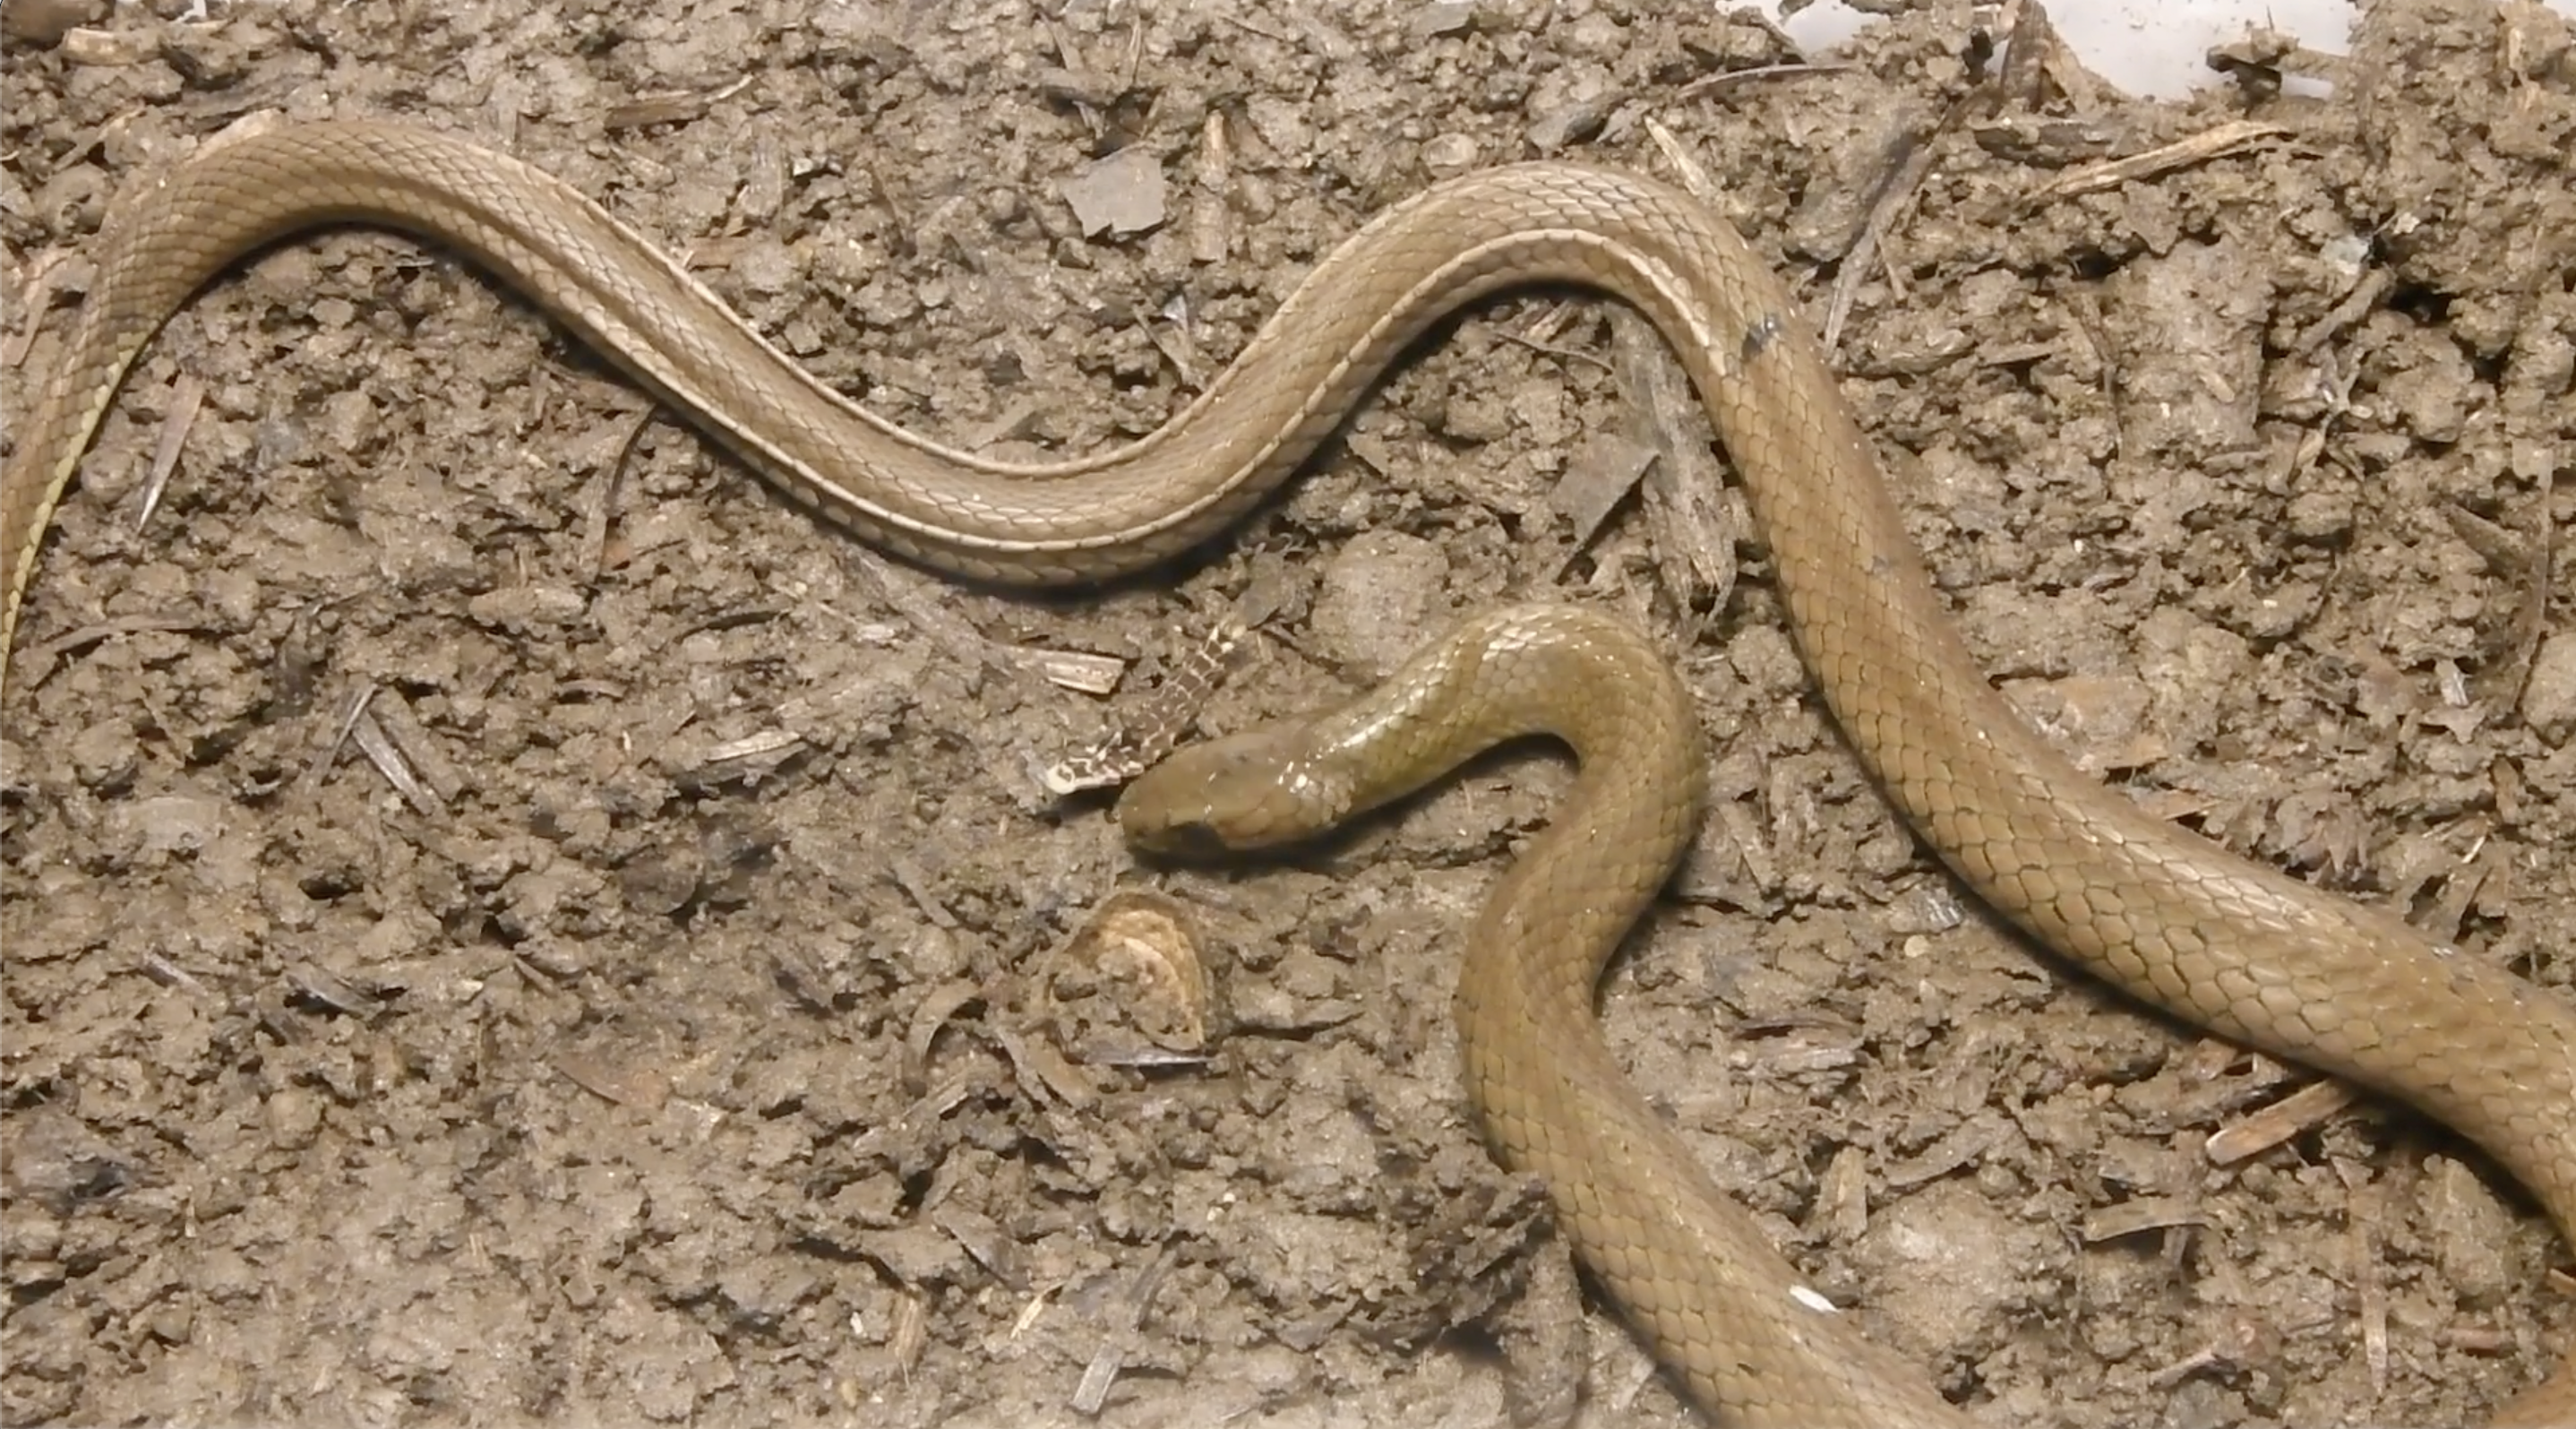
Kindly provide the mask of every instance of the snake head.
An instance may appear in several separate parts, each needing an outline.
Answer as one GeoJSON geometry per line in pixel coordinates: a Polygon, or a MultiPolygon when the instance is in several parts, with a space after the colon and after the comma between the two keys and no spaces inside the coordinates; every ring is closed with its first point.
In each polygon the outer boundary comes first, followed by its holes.
{"type": "Polygon", "coordinates": [[[1273,725],[1182,748],[1126,787],[1114,814],[1132,845],[1142,850],[1187,859],[1209,859],[1231,852],[1273,847],[1307,838],[1330,826],[1346,807],[1312,774],[1298,726],[1273,725]]]}

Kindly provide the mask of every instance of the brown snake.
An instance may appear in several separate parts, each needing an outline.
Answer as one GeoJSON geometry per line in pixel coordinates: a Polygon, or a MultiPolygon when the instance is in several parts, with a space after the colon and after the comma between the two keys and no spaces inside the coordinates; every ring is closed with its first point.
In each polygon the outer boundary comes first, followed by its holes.
{"type": "MultiPolygon", "coordinates": [[[[1647,313],[1679,353],[1749,488],[1801,646],[1844,733],[1912,826],[1973,889],[2040,940],[2140,998],[2228,1036],[2403,1098],[2479,1143],[2576,1236],[2576,1007],[2375,911],[2226,854],[2086,779],[2009,713],[1953,630],[1831,375],[1774,278],[1725,222],[1690,197],[1639,177],[1556,164],[1503,167],[1439,185],[1382,215],[1333,253],[1182,415],[1128,448],[1045,467],[1013,467],[938,446],[865,412],[805,374],[661,252],[565,184],[506,156],[417,127],[337,121],[290,126],[210,147],[169,174],[111,229],[79,327],[0,474],[0,546],[10,564],[0,623],[0,676],[52,511],[135,354],[196,289],[247,252],[298,229],[350,221],[404,228],[459,248],[505,278],[789,492],[891,551],[966,577],[1026,586],[1083,582],[1149,567],[1215,536],[1285,479],[1399,352],[1446,312],[1504,286],[1556,281],[1604,290],[1647,313]]],[[[1814,1297],[1624,1086],[1590,1030],[1592,972],[1663,879],[1670,859],[1637,830],[1670,831],[1693,814],[1697,753],[1690,706],[1652,651],[1597,617],[1524,615],[1516,658],[1563,707],[1512,714],[1566,734],[1590,759],[1557,837],[1512,871],[1462,990],[1474,1095],[1503,1157],[1544,1171],[1577,1249],[1696,1397],[1725,1423],[1789,1426],[1958,1423],[1960,1412],[1814,1297]]],[[[2499,1424],[2576,1423],[2576,1362],[2509,1405],[2499,1424]]]]}

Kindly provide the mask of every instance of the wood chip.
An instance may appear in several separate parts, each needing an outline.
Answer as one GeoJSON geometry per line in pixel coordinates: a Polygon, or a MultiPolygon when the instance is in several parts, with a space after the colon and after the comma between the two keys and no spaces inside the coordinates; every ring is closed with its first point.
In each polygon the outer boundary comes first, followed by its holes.
{"type": "Polygon", "coordinates": [[[1702,625],[1724,611],[1738,577],[1736,511],[1713,448],[1714,436],[1705,409],[1670,346],[1644,316],[1621,307],[1610,314],[1614,370],[1626,401],[1625,426],[1630,437],[1653,454],[1642,474],[1643,505],[1658,578],[1684,623],[1683,643],[1695,643],[1702,625]]]}
{"type": "Polygon", "coordinates": [[[1811,1229],[1820,1228],[1834,1244],[1854,1245],[1867,1232],[1869,1215],[1867,1153],[1858,1147],[1847,1145],[1837,1150],[1819,1181],[1816,1207],[1807,1220],[1811,1229]]]}
{"type": "Polygon", "coordinates": [[[26,689],[40,686],[65,654],[126,634],[178,632],[205,633],[215,628],[201,617],[178,615],[136,615],[119,617],[79,627],[53,639],[24,648],[10,661],[12,684],[26,689]]]}
{"type": "Polygon", "coordinates": [[[1037,1322],[1063,1288],[1064,1282],[1057,1281],[1038,1287],[1015,1317],[1007,1337],[1015,1341],[1023,1337],[1037,1322]]]}
{"type": "Polygon", "coordinates": [[[568,1049],[553,1056],[552,1065],[569,1080],[606,1101],[651,1111],[660,1109],[667,1100],[671,1088],[667,1076],[649,1065],[625,1065],[588,1050],[568,1049]]]}
{"type": "Polygon", "coordinates": [[[204,393],[202,383],[184,372],[173,382],[170,405],[160,429],[151,466],[134,523],[135,532],[143,531],[158,507],[181,456],[187,436],[200,409],[204,393]]]}
{"type": "Polygon", "coordinates": [[[292,991],[298,996],[347,1016],[363,1016],[373,1010],[374,999],[340,975],[308,960],[297,960],[286,969],[286,980],[292,991]]]}
{"type": "Polygon", "coordinates": [[[426,791],[441,808],[454,802],[466,787],[466,778],[455,763],[448,758],[443,745],[421,724],[411,704],[396,691],[384,691],[370,704],[369,713],[426,787],[426,791]]]}
{"type": "Polygon", "coordinates": [[[755,75],[745,74],[716,90],[676,91],[644,96],[610,106],[602,121],[608,131],[683,122],[700,117],[713,105],[740,93],[753,83],[755,75]]]}
{"type": "Polygon", "coordinates": [[[892,860],[889,870],[897,884],[936,928],[953,931],[960,926],[958,919],[933,892],[929,875],[919,862],[907,856],[898,856],[892,860]]]}
{"type": "Polygon", "coordinates": [[[351,728],[352,742],[415,812],[425,818],[437,818],[445,813],[445,804],[419,777],[371,709],[360,716],[351,728]]]}
{"type": "Polygon", "coordinates": [[[202,997],[212,997],[213,993],[203,982],[158,952],[146,953],[140,960],[139,969],[148,978],[160,986],[177,989],[202,997]]]}
{"type": "Polygon", "coordinates": [[[1757,83],[1840,72],[1852,68],[1849,64],[1837,62],[1784,62],[1710,74],[1690,81],[1674,94],[1674,102],[1685,102],[1724,91],[1757,83]]]}
{"type": "Polygon", "coordinates": [[[1410,28],[1415,37],[1426,39],[1444,35],[1463,33],[1471,29],[1476,17],[1476,6],[1472,0],[1432,0],[1415,11],[1410,22],[1410,28]]]}
{"type": "Polygon", "coordinates": [[[2285,126],[2252,120],[2238,120],[2222,123],[2188,138],[2138,154],[2068,172],[2030,192],[2022,201],[2027,207],[2085,193],[2103,190],[2202,162],[2295,132],[2285,126]]]}
{"type": "Polygon", "coordinates": [[[1899,270],[1878,261],[1887,234],[1893,230],[1917,194],[1938,152],[1934,140],[1961,113],[1962,104],[1953,104],[1929,132],[1900,131],[1890,139],[1885,157],[1890,160],[1874,187],[1872,200],[1850,250],[1843,256],[1819,340],[1829,360],[1838,348],[1840,336],[1862,285],[1873,276],[1883,276],[1902,298],[1903,284],[1899,270]]]}
{"type": "Polygon", "coordinates": [[[955,1239],[971,1258],[1013,1291],[1025,1291],[1029,1282],[1020,1246],[996,1219],[952,1201],[942,1204],[930,1217],[932,1223],[955,1239]]]}
{"type": "Polygon", "coordinates": [[[684,787],[700,790],[723,786],[756,786],[808,746],[802,737],[788,730],[772,728],[730,740],[721,741],[664,762],[665,769],[684,787]]]}
{"type": "Polygon", "coordinates": [[[2339,1082],[2317,1081],[2214,1132],[2205,1145],[2206,1154],[2215,1165],[2231,1165],[2285,1142],[2351,1106],[2358,1095],[2339,1082]]]}
{"type": "Polygon", "coordinates": [[[899,1292],[891,1348],[898,1367],[907,1384],[927,1347],[929,1315],[925,1297],[915,1290],[905,1288],[899,1292]]]}
{"type": "Polygon", "coordinates": [[[1177,1246],[1167,1244],[1119,1301],[1110,1307],[1104,1318],[1109,1321],[1108,1334],[1088,1366],[1069,1404],[1076,1412],[1087,1417],[1099,1414],[1156,1294],[1180,1258],[1177,1246]]]}
{"type": "Polygon", "coordinates": [[[1133,145],[1089,164],[1075,174],[1059,181],[1058,187],[1086,237],[1095,238],[1105,234],[1122,236],[1146,232],[1161,225],[1168,217],[1166,181],[1159,158],[1144,145],[1133,145]]]}
{"type": "Polygon", "coordinates": [[[2445,1346],[2480,1355],[2501,1355],[2512,1352],[2516,1339],[2511,1331],[2499,1327],[2461,1325],[2447,1328],[2439,1338],[2445,1346]]]}
{"type": "Polygon", "coordinates": [[[63,33],[59,48],[61,54],[70,64],[95,67],[114,67],[136,64],[160,52],[161,34],[153,29],[108,30],[88,27],[77,27],[63,33]]]}
{"type": "Polygon", "coordinates": [[[906,1088],[920,1088],[926,1085],[930,1050],[937,1036],[964,1007],[982,1000],[985,994],[981,984],[970,979],[954,979],[933,988],[914,1009],[905,1039],[905,1053],[901,1076],[906,1088]]]}
{"type": "MultiPolygon", "coordinates": [[[[1083,1070],[1064,1056],[1043,1038],[1022,1037],[1009,1027],[995,1026],[987,1030],[1010,1061],[1016,1083],[1032,1102],[1047,1110],[1086,1112],[1099,1100],[1100,1090],[1083,1070]]],[[[1050,1123],[1058,1141],[1087,1140],[1081,1127],[1069,1127],[1050,1116],[1050,1123]]]]}
{"type": "Polygon", "coordinates": [[[1190,255],[1193,262],[1204,265],[1220,262],[1232,251],[1233,224],[1231,142],[1224,110],[1212,107],[1203,124],[1199,158],[1189,218],[1190,255]]]}
{"type": "Polygon", "coordinates": [[[1147,325],[1147,337],[1172,367],[1179,386],[1187,391],[1202,386],[1201,374],[1205,364],[1191,333],[1188,304],[1185,296],[1177,293],[1164,304],[1160,314],[1162,322],[1147,325]]]}
{"type": "Polygon", "coordinates": [[[348,744],[379,687],[371,680],[353,691],[323,745],[298,777],[298,787],[308,792],[318,786],[338,760],[341,752],[348,744]]]}
{"type": "Polygon", "coordinates": [[[1941,1178],[1982,1158],[2003,1136],[2003,1127],[1992,1118],[1981,1116],[1951,1129],[1922,1154],[1889,1167],[1885,1182],[1891,1190],[1902,1190],[1941,1178]]]}
{"type": "Polygon", "coordinates": [[[1093,696],[1108,696],[1116,691],[1127,668],[1126,662],[1113,656],[1066,650],[1030,650],[1028,657],[1041,676],[1058,687],[1093,696]]]}
{"type": "Polygon", "coordinates": [[[2390,1361],[2389,1320],[2390,1302],[2379,1252],[2386,1197],[2367,1168],[2339,1157],[2330,1164],[2347,1189],[2348,1252],[2356,1296],[2361,1342],[2374,1396],[2386,1394],[2390,1361]]]}
{"type": "Polygon", "coordinates": [[[2103,1243],[2151,1231],[2158,1231],[2178,1226],[2202,1226],[2208,1223],[2205,1213],[2191,1201],[2181,1197],[2147,1196],[2100,1209],[2087,1216],[2081,1231],[2086,1243],[2103,1243]]]}
{"type": "Polygon", "coordinates": [[[882,1153],[891,1154],[900,1147],[904,1138],[948,1115],[986,1084],[985,1068],[976,1068],[955,1073],[916,1097],[894,1121],[878,1124],[849,1145],[849,1159],[857,1162],[882,1153]]]}
{"type": "Polygon", "coordinates": [[[1655,459],[1656,450],[1612,433],[1600,432],[1585,438],[1568,462],[1564,473],[1548,494],[1548,504],[1571,524],[1578,546],[1588,546],[1655,459]]]}

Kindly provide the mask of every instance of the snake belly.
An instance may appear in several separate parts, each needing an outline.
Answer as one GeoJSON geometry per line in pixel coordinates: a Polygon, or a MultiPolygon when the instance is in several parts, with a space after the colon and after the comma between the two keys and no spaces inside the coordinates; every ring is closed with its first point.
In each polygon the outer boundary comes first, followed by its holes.
{"type": "MultiPolygon", "coordinates": [[[[1453,309],[1507,286],[1579,284],[1631,303],[1651,319],[1680,355],[1746,485],[1801,648],[1842,731],[1910,825],[1979,896],[2059,953],[2142,999],[2233,1038],[2401,1098],[2477,1142],[2576,1235],[2576,1011],[2563,999],[2404,924],[2223,852],[2088,780],[2009,712],[1955,632],[1827,366],[1777,281],[1726,221],[1689,195],[1643,177],[1564,163],[1508,165],[1438,184],[1383,213],[1333,252],[1184,412],[1136,444],[1047,466],[1000,463],[942,446],[878,418],[812,378],[659,249],[576,190],[522,162],[442,132],[390,122],[294,122],[209,146],[165,175],[104,234],[80,321],[0,471],[0,682],[52,515],[129,365],[173,310],[245,253],[309,227],[356,222],[403,229],[460,250],[515,287],[789,495],[888,551],[968,579],[1027,587],[1078,584],[1153,567],[1220,534],[1291,474],[1404,347],[1453,309]]],[[[1911,1371],[1796,1301],[1794,1278],[1732,1286],[1713,1266],[1785,1272],[1773,1251],[1732,1260],[1728,1234],[1637,1185],[1644,1156],[1595,1149],[1591,1184],[1633,1207],[1577,1247],[1699,1399],[1728,1423],[1801,1425],[1948,1422],[1954,1411],[1911,1371]],[[1785,1328],[1747,1335],[1741,1327],[1766,1314],[1785,1328]]],[[[1491,1036],[1530,1059],[1566,1053],[1538,1007],[1514,994],[1493,1002],[1491,1036]]],[[[2507,1407],[2498,1424],[2576,1423],[2576,1358],[2507,1407]]],[[[1567,1068],[1530,1134],[1591,1115],[1600,1069],[1567,1068]]]]}

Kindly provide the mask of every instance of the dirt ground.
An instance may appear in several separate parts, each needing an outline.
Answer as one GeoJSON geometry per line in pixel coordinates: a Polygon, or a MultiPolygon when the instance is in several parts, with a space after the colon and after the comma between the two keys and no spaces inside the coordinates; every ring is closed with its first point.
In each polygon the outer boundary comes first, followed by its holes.
{"type": "MultiPolygon", "coordinates": [[[[1545,292],[1482,305],[1401,365],[1292,490],[1190,568],[1100,594],[1013,598],[874,563],[675,422],[514,296],[450,255],[376,232],[292,242],[218,282],[149,349],[62,514],[21,634],[5,746],[5,1419],[9,1422],[1494,1425],[1590,1376],[1584,1424],[1697,1423],[1619,1326],[1580,1295],[1536,1199],[1490,1165],[1463,1118],[1446,1008],[1459,928],[1565,776],[1545,751],[1488,763],[1397,816],[1296,860],[1204,872],[1139,865],[1093,798],[1048,799],[1031,773],[1119,719],[1225,610],[1252,599],[1269,618],[1205,720],[1226,729],[1351,688],[1433,627],[1503,596],[1576,595],[1637,613],[1683,661],[1711,729],[1718,805],[1689,868],[1603,988],[1620,1056],[1824,1289],[1996,1425],[2458,1424],[2535,1380],[2576,1333],[2567,1251],[2510,1180],[2438,1126],[2369,1102],[2226,1166],[2204,1148],[2309,1080],[2133,1010],[2000,929],[1903,833],[1823,716],[1746,526],[1679,588],[1632,500],[1592,540],[1559,508],[1644,423],[1601,303],[1545,292]],[[1153,1023],[1155,986],[1067,942],[1116,890],[1163,890],[1201,934],[1212,996],[1204,1056],[1153,1023]],[[1138,661],[1108,701],[1042,679],[1048,650],[1138,661]],[[140,488],[172,414],[188,418],[176,478],[138,535],[140,488]],[[406,792],[351,738],[364,733],[421,774],[406,792]]],[[[1969,7],[1934,5],[1882,25],[1839,66],[1719,79],[1801,58],[1760,24],[1641,2],[809,5],[779,0],[153,4],[59,41],[11,35],[4,125],[12,411],[51,361],[112,198],[245,115],[396,115],[475,134],[562,176],[658,237],[782,347],[895,422],[996,454],[1096,451],[1172,415],[1342,235],[1441,176],[1544,153],[1681,177],[1659,127],[1821,321],[1852,274],[1835,360],[1976,650],[2051,737],[2154,808],[2568,992],[2576,972],[2576,601],[2569,582],[2576,347],[2576,64],[2566,27],[2533,4],[2380,4],[2345,69],[2245,46],[2232,85],[2184,106],[2132,104],[2061,66],[2036,89],[1983,79],[1969,7]],[[2092,164],[2180,144],[2118,182],[2076,183],[2092,164]],[[2340,80],[2323,101],[2283,89],[2281,67],[2340,80]]],[[[12,0],[13,25],[81,16],[12,0]]]]}

